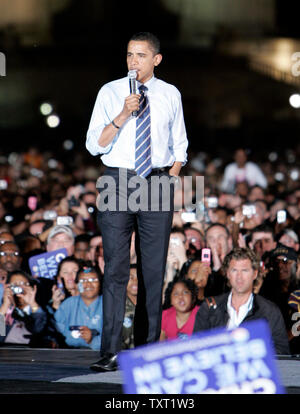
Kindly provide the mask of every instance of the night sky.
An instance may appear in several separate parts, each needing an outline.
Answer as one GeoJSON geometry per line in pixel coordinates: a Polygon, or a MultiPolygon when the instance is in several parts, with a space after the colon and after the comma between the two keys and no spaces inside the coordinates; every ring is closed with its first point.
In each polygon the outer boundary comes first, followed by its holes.
{"type": "MultiPolygon", "coordinates": [[[[129,1],[114,1],[73,0],[70,7],[55,15],[52,22],[53,45],[49,47],[14,48],[8,52],[8,79],[0,78],[0,87],[11,81],[8,103],[0,112],[0,134],[6,138],[0,144],[8,150],[12,149],[15,137],[26,136],[25,140],[20,140],[20,148],[38,142],[41,148],[56,147],[64,139],[73,139],[80,149],[84,140],[97,92],[103,83],[126,75],[127,69],[125,63],[127,39],[135,32],[145,30],[153,31],[161,40],[165,58],[157,71],[157,76],[176,85],[182,94],[186,123],[192,148],[209,150],[234,147],[241,138],[245,144],[253,145],[271,142],[279,146],[286,145],[287,133],[292,146],[297,141],[300,131],[299,120],[291,112],[288,118],[280,121],[278,114],[288,110],[288,98],[294,88],[249,70],[247,63],[243,58],[226,58],[218,54],[214,48],[191,48],[178,46],[179,28],[178,17],[165,9],[159,0],[129,1]],[[46,100],[51,101],[62,120],[60,126],[53,131],[48,128],[38,111],[39,104],[46,100]],[[228,127],[223,121],[230,118],[238,120],[237,125],[228,127]]],[[[298,0],[277,0],[276,25],[273,33],[266,33],[266,36],[300,38],[299,9],[298,0]]]]}

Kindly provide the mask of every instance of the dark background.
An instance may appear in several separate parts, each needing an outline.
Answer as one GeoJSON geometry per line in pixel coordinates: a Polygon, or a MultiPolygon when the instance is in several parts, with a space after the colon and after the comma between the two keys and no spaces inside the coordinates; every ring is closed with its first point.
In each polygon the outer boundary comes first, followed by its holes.
{"type": "Polygon", "coordinates": [[[66,8],[52,14],[47,42],[36,35],[34,40],[25,44],[20,33],[15,26],[2,27],[0,34],[0,50],[5,53],[7,60],[6,77],[0,77],[0,131],[2,152],[25,150],[32,144],[42,150],[60,151],[63,140],[73,140],[76,150],[85,151],[85,137],[96,96],[100,87],[106,82],[126,75],[126,47],[128,39],[133,33],[140,31],[151,31],[161,39],[163,60],[156,72],[156,76],[176,85],[181,90],[190,148],[193,152],[206,151],[226,157],[231,155],[236,146],[244,145],[257,152],[263,153],[272,149],[280,150],[289,147],[295,147],[299,141],[300,121],[298,111],[290,107],[288,100],[290,95],[298,91],[297,86],[276,80],[262,73],[250,69],[247,56],[234,56],[220,52],[219,45],[225,40],[235,40],[239,38],[265,39],[276,38],[300,39],[300,28],[297,1],[274,0],[275,20],[273,27],[251,27],[242,33],[229,25],[202,37],[207,40],[196,45],[182,39],[180,33],[180,15],[171,12],[161,0],[129,1],[71,0],[66,8]],[[48,128],[38,106],[44,101],[51,102],[61,121],[57,128],[48,128]]]}

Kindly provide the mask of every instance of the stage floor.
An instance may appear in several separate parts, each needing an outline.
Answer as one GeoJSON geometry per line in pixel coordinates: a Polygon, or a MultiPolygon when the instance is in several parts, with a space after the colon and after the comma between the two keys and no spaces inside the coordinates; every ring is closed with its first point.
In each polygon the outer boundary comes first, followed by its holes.
{"type": "Polygon", "coordinates": [[[13,347],[3,348],[0,348],[0,394],[98,394],[118,394],[122,393],[122,383],[120,371],[109,373],[93,373],[89,367],[91,363],[96,362],[99,358],[99,352],[89,350],[45,349],[11,348],[13,347]]]}
{"type": "MultiPolygon", "coordinates": [[[[106,394],[122,394],[122,371],[117,371],[110,373],[95,373],[88,368],[91,364],[99,359],[99,352],[89,350],[51,349],[33,349],[18,347],[0,347],[0,394],[36,394],[34,395],[43,394],[66,394],[70,395],[91,394],[97,395],[106,394]]],[[[281,357],[275,362],[277,363],[282,382],[287,394],[300,394],[300,358],[281,357]]]]}

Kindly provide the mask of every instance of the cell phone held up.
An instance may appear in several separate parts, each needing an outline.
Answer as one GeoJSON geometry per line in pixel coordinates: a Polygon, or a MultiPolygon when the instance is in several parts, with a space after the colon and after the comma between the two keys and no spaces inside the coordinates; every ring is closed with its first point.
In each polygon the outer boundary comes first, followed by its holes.
{"type": "Polygon", "coordinates": [[[37,206],[37,197],[35,196],[29,196],[27,201],[27,205],[29,209],[33,211],[36,210],[37,206]]]}
{"type": "Polygon", "coordinates": [[[277,212],[277,222],[278,224],[283,223],[285,222],[287,217],[286,212],[285,210],[280,210],[278,211],[277,212]]]}
{"type": "Polygon", "coordinates": [[[201,262],[204,263],[209,266],[211,262],[211,249],[207,248],[203,248],[201,252],[201,262]]]}
{"type": "Polygon", "coordinates": [[[76,207],[80,206],[80,202],[78,201],[74,195],[72,195],[70,199],[68,201],[68,206],[70,210],[72,207],[76,207]]]}
{"type": "Polygon", "coordinates": [[[73,226],[72,225],[74,221],[72,217],[70,216],[58,216],[56,220],[57,225],[69,226],[73,226]]]}

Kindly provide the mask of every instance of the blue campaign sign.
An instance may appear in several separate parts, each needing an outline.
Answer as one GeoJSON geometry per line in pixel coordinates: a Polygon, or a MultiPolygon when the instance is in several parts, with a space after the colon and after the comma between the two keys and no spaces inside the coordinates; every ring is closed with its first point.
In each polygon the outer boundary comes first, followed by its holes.
{"type": "Polygon", "coordinates": [[[118,362],[123,373],[124,385],[124,392],[130,394],[200,394],[204,393],[239,394],[283,394],[285,391],[280,381],[275,360],[275,353],[268,324],[263,319],[246,323],[233,330],[217,329],[195,334],[184,340],[178,340],[166,341],[141,347],[128,351],[121,352],[118,357],[118,362]]]}
{"type": "Polygon", "coordinates": [[[52,279],[56,275],[57,271],[58,265],[62,259],[64,259],[67,255],[67,250],[64,248],[49,252],[48,252],[33,256],[29,260],[29,264],[32,275],[52,279]]]}

